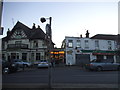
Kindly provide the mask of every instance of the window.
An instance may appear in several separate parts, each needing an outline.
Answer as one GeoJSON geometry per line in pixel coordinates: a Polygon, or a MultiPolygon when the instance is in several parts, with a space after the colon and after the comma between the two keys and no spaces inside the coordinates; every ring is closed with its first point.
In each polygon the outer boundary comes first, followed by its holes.
{"type": "Polygon", "coordinates": [[[23,41],[16,41],[15,44],[20,45],[22,42],[23,41]]]}
{"type": "Polygon", "coordinates": [[[99,41],[97,39],[95,42],[95,49],[98,49],[99,47],[99,41]]]}
{"type": "Polygon", "coordinates": [[[22,60],[27,60],[27,53],[22,53],[22,60]]]}
{"type": "Polygon", "coordinates": [[[2,59],[5,60],[6,60],[5,54],[2,54],[2,59]]]}
{"type": "Polygon", "coordinates": [[[68,47],[71,48],[73,47],[73,40],[68,40],[68,47]]]}
{"type": "Polygon", "coordinates": [[[34,53],[31,53],[31,60],[34,60],[34,53]]]}
{"type": "Polygon", "coordinates": [[[76,42],[77,46],[75,47],[81,47],[81,43],[80,40],[77,40],[77,44],[76,42]]]}
{"type": "Polygon", "coordinates": [[[34,41],[34,47],[38,47],[38,42],[36,41],[34,41]]]}
{"type": "Polygon", "coordinates": [[[89,48],[89,44],[88,40],[85,40],[85,48],[88,49],[89,48]]]}
{"type": "Polygon", "coordinates": [[[36,53],[36,60],[40,60],[40,53],[36,53]]]}
{"type": "Polygon", "coordinates": [[[19,59],[19,53],[16,53],[16,58],[19,59]]]}
{"type": "Polygon", "coordinates": [[[21,38],[22,36],[22,31],[16,31],[16,38],[21,38]]]}
{"type": "Polygon", "coordinates": [[[22,35],[21,32],[22,31],[18,31],[17,30],[16,35],[22,35]]]}
{"type": "Polygon", "coordinates": [[[108,50],[112,50],[112,45],[111,41],[108,41],[108,50]]]}

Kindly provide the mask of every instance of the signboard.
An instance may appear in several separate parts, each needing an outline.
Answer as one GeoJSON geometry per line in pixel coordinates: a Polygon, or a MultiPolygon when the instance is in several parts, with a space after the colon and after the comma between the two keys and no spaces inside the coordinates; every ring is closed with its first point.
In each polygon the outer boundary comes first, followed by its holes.
{"type": "Polygon", "coordinates": [[[72,54],[73,52],[74,51],[71,50],[67,51],[67,54],[72,54]]]}

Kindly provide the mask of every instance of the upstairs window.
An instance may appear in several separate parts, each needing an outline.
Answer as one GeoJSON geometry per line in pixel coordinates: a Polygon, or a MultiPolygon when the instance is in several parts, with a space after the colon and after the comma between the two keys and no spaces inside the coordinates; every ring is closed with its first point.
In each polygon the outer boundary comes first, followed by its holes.
{"type": "Polygon", "coordinates": [[[95,49],[98,49],[99,47],[99,41],[97,39],[95,42],[95,49]]]}
{"type": "Polygon", "coordinates": [[[20,45],[22,42],[23,41],[16,41],[15,44],[20,45]]]}
{"type": "Polygon", "coordinates": [[[73,40],[68,40],[68,47],[71,48],[73,47],[73,40]]]}
{"type": "Polygon", "coordinates": [[[110,41],[108,41],[108,50],[112,50],[112,42],[110,41]]]}
{"type": "Polygon", "coordinates": [[[89,41],[87,40],[85,40],[85,49],[89,49],[89,41]]]}
{"type": "Polygon", "coordinates": [[[79,40],[77,40],[77,41],[76,45],[77,43],[76,47],[79,48],[81,47],[81,41],[79,40]]]}
{"type": "Polygon", "coordinates": [[[34,47],[37,48],[38,46],[38,42],[36,41],[34,41],[34,47]]]}

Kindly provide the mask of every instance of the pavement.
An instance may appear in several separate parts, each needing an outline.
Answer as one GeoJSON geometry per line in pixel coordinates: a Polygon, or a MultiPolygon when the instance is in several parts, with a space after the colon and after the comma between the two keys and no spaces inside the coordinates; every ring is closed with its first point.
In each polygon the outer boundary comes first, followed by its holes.
{"type": "MultiPolygon", "coordinates": [[[[118,90],[118,88],[119,90],[118,85],[114,84],[72,84],[66,83],[68,84],[60,83],[55,83],[57,84],[52,84],[51,87],[52,90],[56,90],[71,89],[75,89],[73,90],[80,89],[78,90],[82,89],[80,90],[84,89],[88,89],[86,90],[93,89],[98,90],[99,89],[104,90],[102,89],[109,90],[118,90]]],[[[49,90],[50,89],[48,85],[49,84],[46,84],[42,83],[44,84],[40,83],[29,83],[31,84],[27,83],[27,84],[22,83],[16,84],[18,83],[10,83],[12,84],[8,83],[10,84],[6,84],[1,87],[5,88],[1,90],[3,90],[12,89],[10,90],[18,89],[18,88],[22,90],[24,89],[29,90],[44,89],[49,90]]]]}

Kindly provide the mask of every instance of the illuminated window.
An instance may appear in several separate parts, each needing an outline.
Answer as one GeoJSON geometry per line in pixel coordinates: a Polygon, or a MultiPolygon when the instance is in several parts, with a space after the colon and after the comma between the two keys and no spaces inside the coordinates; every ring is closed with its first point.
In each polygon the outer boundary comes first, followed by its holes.
{"type": "Polygon", "coordinates": [[[73,47],[73,40],[68,40],[68,47],[71,48],[73,47]]]}

